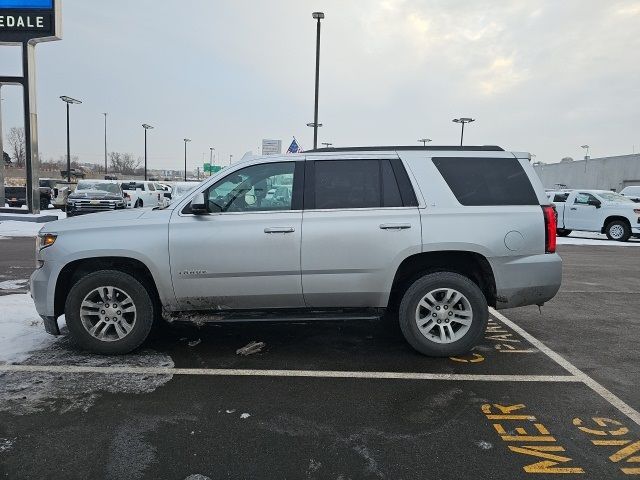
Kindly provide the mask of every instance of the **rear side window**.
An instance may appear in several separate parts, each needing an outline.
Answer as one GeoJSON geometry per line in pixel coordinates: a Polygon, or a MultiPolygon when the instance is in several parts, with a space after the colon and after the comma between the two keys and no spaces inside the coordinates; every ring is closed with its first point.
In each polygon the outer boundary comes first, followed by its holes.
{"type": "Polygon", "coordinates": [[[564,203],[568,197],[569,195],[569,193],[563,193],[559,194],[555,194],[553,200],[554,203],[564,203]]]}
{"type": "Polygon", "coordinates": [[[538,200],[534,190],[524,170],[516,158],[494,158],[434,157],[432,161],[443,177],[459,202],[466,206],[508,205],[539,205],[538,200]]]}
{"type": "Polygon", "coordinates": [[[149,185],[148,183],[149,190],[151,191],[155,191],[155,189],[154,185],[150,183],[149,185]]]}
{"type": "Polygon", "coordinates": [[[315,161],[315,208],[320,209],[353,208],[372,208],[381,206],[380,169],[378,160],[356,160],[352,161],[342,160],[315,161]]]}

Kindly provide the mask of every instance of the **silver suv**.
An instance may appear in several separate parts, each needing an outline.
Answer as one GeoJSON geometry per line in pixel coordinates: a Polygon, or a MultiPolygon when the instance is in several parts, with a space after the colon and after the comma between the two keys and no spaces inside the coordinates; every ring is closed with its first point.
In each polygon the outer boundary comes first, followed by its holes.
{"type": "Polygon", "coordinates": [[[527,153],[506,152],[497,146],[474,147],[380,147],[321,149],[294,155],[260,157],[226,168],[168,207],[111,212],[53,222],[45,226],[38,235],[37,268],[30,280],[33,299],[49,333],[59,335],[57,318],[65,313],[69,333],[78,346],[101,354],[121,354],[135,349],[145,341],[154,323],[182,319],[221,322],[238,320],[365,319],[380,317],[386,312],[398,320],[407,341],[419,352],[436,357],[465,353],[480,342],[488,320],[488,305],[500,309],[547,302],[557,293],[561,280],[561,260],[555,252],[555,216],[527,153]]]}

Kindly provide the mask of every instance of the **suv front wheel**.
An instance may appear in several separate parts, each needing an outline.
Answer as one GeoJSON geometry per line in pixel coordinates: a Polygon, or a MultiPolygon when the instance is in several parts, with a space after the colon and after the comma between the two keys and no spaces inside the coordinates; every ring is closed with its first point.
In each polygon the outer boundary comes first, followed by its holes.
{"type": "Polygon", "coordinates": [[[130,352],[142,344],[150,332],[153,322],[153,303],[145,287],[133,277],[123,272],[111,270],[102,270],[90,274],[82,278],[72,287],[65,304],[66,323],[72,338],[81,348],[100,354],[122,354],[130,352]]]}
{"type": "Polygon", "coordinates": [[[445,357],[467,353],[472,348],[480,342],[488,321],[488,306],[485,296],[477,285],[465,276],[450,272],[437,272],[425,275],[414,282],[407,290],[403,296],[399,311],[400,326],[405,337],[412,347],[424,355],[436,357],[445,357]]]}

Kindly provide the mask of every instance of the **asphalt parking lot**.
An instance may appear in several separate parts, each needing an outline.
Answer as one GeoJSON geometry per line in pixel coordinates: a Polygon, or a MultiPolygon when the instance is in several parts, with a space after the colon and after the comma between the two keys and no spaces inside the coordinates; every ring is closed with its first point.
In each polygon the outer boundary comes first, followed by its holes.
{"type": "MultiPolygon", "coordinates": [[[[124,357],[108,358],[80,353],[62,339],[17,365],[0,365],[0,472],[7,478],[247,479],[260,478],[303,479],[416,479],[508,479],[555,475],[571,478],[606,479],[640,476],[640,366],[639,331],[640,257],[634,248],[563,245],[564,279],[561,293],[543,308],[529,307],[493,313],[483,344],[464,358],[426,359],[409,348],[393,323],[373,322],[287,324],[175,325],[147,344],[142,351],[124,357]],[[235,351],[253,341],[265,342],[263,350],[243,357],[235,351]]],[[[34,265],[31,239],[1,239],[3,277],[24,280],[34,265]]]]}

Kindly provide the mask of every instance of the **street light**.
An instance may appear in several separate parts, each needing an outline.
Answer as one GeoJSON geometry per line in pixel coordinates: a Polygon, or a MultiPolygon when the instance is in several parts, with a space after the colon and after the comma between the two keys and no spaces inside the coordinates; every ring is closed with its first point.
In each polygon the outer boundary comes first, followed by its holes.
{"type": "Polygon", "coordinates": [[[187,143],[191,141],[191,139],[185,138],[183,139],[184,143],[184,180],[186,183],[187,179],[187,143]]]}
{"type": "Polygon", "coordinates": [[[590,146],[588,145],[581,145],[581,148],[585,149],[586,153],[585,156],[585,160],[588,159],[589,159],[589,152],[590,146]]]}
{"type": "Polygon", "coordinates": [[[461,135],[460,146],[464,145],[463,144],[464,130],[464,125],[467,123],[471,123],[475,121],[475,119],[471,118],[462,117],[462,118],[453,119],[452,121],[455,123],[460,123],[462,128],[461,131],[461,135]]]}
{"type": "Polygon", "coordinates": [[[325,16],[323,12],[313,12],[312,17],[317,20],[316,54],[315,88],[314,120],[312,125],[314,129],[314,136],[313,149],[317,148],[318,127],[321,126],[318,122],[318,110],[319,88],[319,75],[320,53],[321,22],[321,21],[325,16]]]}
{"type": "Polygon", "coordinates": [[[328,148],[332,146],[333,145],[332,143],[324,142],[321,144],[326,148],[328,148]]]}
{"type": "Polygon", "coordinates": [[[66,103],[66,117],[67,139],[67,182],[71,184],[71,176],[70,145],[70,112],[69,108],[70,104],[81,104],[82,101],[66,96],[60,96],[60,99],[66,103]]]}
{"type": "Polygon", "coordinates": [[[423,146],[426,146],[426,143],[430,142],[433,140],[427,138],[423,138],[418,140],[418,142],[424,143],[423,144],[423,146]]]}
{"type": "Polygon", "coordinates": [[[106,178],[107,172],[107,117],[108,113],[107,112],[103,112],[104,118],[104,158],[105,168],[104,173],[106,178]]]}
{"type": "Polygon", "coordinates": [[[147,178],[147,130],[151,129],[155,128],[154,127],[148,124],[142,124],[142,126],[144,130],[144,179],[146,182],[147,178]]]}
{"type": "Polygon", "coordinates": [[[210,171],[209,169],[210,177],[212,174],[213,156],[213,152],[215,149],[214,147],[210,147],[210,171]]]}

